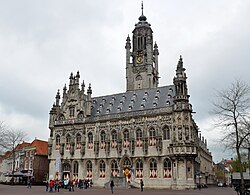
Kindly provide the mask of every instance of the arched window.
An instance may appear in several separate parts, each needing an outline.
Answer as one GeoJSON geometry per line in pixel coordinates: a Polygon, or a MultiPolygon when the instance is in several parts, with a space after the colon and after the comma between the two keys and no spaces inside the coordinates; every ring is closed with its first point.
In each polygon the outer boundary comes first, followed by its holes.
{"type": "Polygon", "coordinates": [[[136,132],[136,147],[142,147],[142,133],[141,129],[138,129],[136,132]]]}
{"type": "Polygon", "coordinates": [[[101,131],[100,137],[101,139],[100,147],[101,149],[105,149],[105,142],[106,136],[105,138],[106,135],[104,131],[101,131]]]}
{"type": "Polygon", "coordinates": [[[67,134],[66,139],[66,150],[69,150],[70,148],[70,142],[71,138],[70,134],[67,134]]]}
{"type": "Polygon", "coordinates": [[[149,135],[149,141],[150,145],[149,143],[150,146],[155,146],[156,144],[156,132],[154,128],[150,128],[149,135]]]}
{"type": "Polygon", "coordinates": [[[129,147],[130,143],[129,145],[129,131],[128,130],[124,130],[123,135],[124,139],[123,140],[123,147],[129,147]]]}
{"type": "Polygon", "coordinates": [[[138,159],[136,162],[136,173],[135,171],[136,178],[142,178],[143,176],[143,163],[141,159],[138,159]]]}
{"type": "Polygon", "coordinates": [[[172,167],[170,159],[166,158],[164,161],[164,165],[163,163],[164,167],[163,166],[164,173],[163,171],[164,178],[171,178],[172,176],[172,167]]]}
{"type": "Polygon", "coordinates": [[[112,160],[111,165],[111,175],[115,177],[118,176],[118,171],[119,173],[118,169],[118,165],[116,160],[112,160]]]}
{"type": "Polygon", "coordinates": [[[101,178],[105,178],[105,163],[102,159],[99,164],[99,177],[101,178]]]}
{"type": "Polygon", "coordinates": [[[93,173],[92,166],[92,162],[91,161],[87,161],[86,165],[87,169],[87,173],[86,178],[88,179],[92,179],[93,173]]]}
{"type": "Polygon", "coordinates": [[[76,149],[81,149],[81,135],[79,132],[76,136],[76,149]]]}
{"type": "Polygon", "coordinates": [[[111,133],[111,146],[112,148],[116,148],[117,146],[117,133],[114,129],[111,133]]]}
{"type": "Polygon", "coordinates": [[[166,125],[163,129],[163,140],[170,140],[170,130],[166,125]]]}
{"type": "Polygon", "coordinates": [[[56,135],[56,150],[59,150],[60,148],[60,135],[56,135]]]}
{"type": "Polygon", "coordinates": [[[93,136],[92,132],[89,132],[88,135],[88,149],[93,149],[94,144],[93,143],[93,136]]]}
{"type": "Polygon", "coordinates": [[[70,172],[70,166],[67,162],[66,164],[63,164],[63,171],[66,172],[70,172]]]}
{"type": "Polygon", "coordinates": [[[79,166],[77,161],[75,161],[73,165],[73,177],[74,179],[78,179],[78,172],[79,166]]]}
{"type": "Polygon", "coordinates": [[[150,178],[157,178],[157,162],[153,157],[150,161],[150,178]]]}

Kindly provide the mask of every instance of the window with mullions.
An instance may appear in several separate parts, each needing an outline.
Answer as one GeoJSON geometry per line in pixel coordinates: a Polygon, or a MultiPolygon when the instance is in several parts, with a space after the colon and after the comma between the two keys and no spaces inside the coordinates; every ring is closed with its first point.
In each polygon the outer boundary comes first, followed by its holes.
{"type": "Polygon", "coordinates": [[[93,149],[93,136],[92,132],[89,132],[88,137],[88,149],[93,149]]]}
{"type": "Polygon", "coordinates": [[[143,163],[141,159],[138,159],[136,162],[136,170],[135,175],[136,173],[136,178],[142,178],[143,176],[143,163]]]}
{"type": "Polygon", "coordinates": [[[156,144],[156,132],[154,128],[150,128],[149,135],[149,145],[151,146],[155,146],[156,144]]]}
{"type": "Polygon", "coordinates": [[[116,148],[117,146],[117,133],[114,129],[111,133],[111,146],[112,148],[116,148]]]}
{"type": "Polygon", "coordinates": [[[87,161],[86,168],[87,166],[87,173],[86,178],[88,179],[92,179],[93,173],[92,166],[92,162],[91,161],[87,161]]]}
{"type": "Polygon", "coordinates": [[[130,143],[129,145],[129,131],[127,130],[126,129],[123,133],[124,140],[123,141],[123,147],[129,147],[130,143]]]}
{"type": "Polygon", "coordinates": [[[106,135],[104,131],[102,131],[100,135],[101,140],[100,147],[101,149],[105,149],[105,142],[106,136],[105,138],[106,135]]]}
{"type": "Polygon", "coordinates": [[[138,129],[136,132],[136,147],[142,147],[142,133],[141,129],[138,129]]]}
{"type": "Polygon", "coordinates": [[[157,162],[154,158],[150,160],[150,178],[157,178],[157,162]]]}
{"type": "Polygon", "coordinates": [[[75,116],[75,107],[71,107],[69,108],[70,116],[69,114],[70,118],[71,118],[75,116]]]}
{"type": "Polygon", "coordinates": [[[56,150],[59,150],[60,148],[60,135],[57,135],[56,138],[56,150]]]}
{"type": "Polygon", "coordinates": [[[167,126],[163,128],[163,140],[170,140],[170,130],[167,126]]]}
{"type": "Polygon", "coordinates": [[[70,144],[71,136],[68,134],[66,137],[66,150],[69,150],[70,148],[70,144]]]}
{"type": "Polygon", "coordinates": [[[118,176],[118,171],[119,173],[118,169],[118,165],[116,160],[113,160],[111,163],[111,175],[115,177],[118,176]]]}
{"type": "Polygon", "coordinates": [[[164,178],[171,178],[172,176],[172,167],[170,159],[165,159],[164,161],[164,165],[163,163],[164,167],[163,166],[164,173],[163,171],[164,178]]]}
{"type": "Polygon", "coordinates": [[[101,178],[105,178],[105,162],[102,160],[101,159],[99,166],[99,177],[101,178]]]}
{"type": "Polygon", "coordinates": [[[79,132],[76,136],[76,149],[81,149],[81,135],[79,132]]]}
{"type": "Polygon", "coordinates": [[[73,174],[74,178],[78,178],[79,165],[77,161],[75,161],[73,165],[73,174]]]}

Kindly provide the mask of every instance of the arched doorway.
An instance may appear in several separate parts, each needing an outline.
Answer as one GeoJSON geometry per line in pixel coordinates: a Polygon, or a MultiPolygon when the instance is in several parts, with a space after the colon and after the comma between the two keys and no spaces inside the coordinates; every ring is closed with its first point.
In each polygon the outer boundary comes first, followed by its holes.
{"type": "Polygon", "coordinates": [[[132,172],[131,174],[132,163],[130,158],[126,156],[122,159],[121,164],[121,166],[123,173],[126,178],[126,181],[129,183],[131,183],[131,176],[132,172]]]}

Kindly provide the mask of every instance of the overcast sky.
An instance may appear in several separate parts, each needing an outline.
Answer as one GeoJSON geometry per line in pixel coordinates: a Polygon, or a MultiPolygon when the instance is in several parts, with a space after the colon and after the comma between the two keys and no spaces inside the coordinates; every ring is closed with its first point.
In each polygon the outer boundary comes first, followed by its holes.
{"type": "MultiPolygon", "coordinates": [[[[84,80],[86,84],[91,83],[93,92],[92,97],[125,92],[125,41],[128,35],[132,36],[132,31],[141,13],[141,0],[73,0],[36,0],[0,0],[0,120],[13,128],[21,129],[27,133],[29,142],[36,137],[47,141],[49,135],[48,122],[50,110],[54,101],[58,89],[62,90],[65,83],[68,85],[70,73],[80,71],[81,80],[84,80]]],[[[212,116],[208,113],[213,109],[211,102],[216,90],[225,89],[236,79],[240,79],[249,84],[250,60],[250,0],[144,0],[144,13],[154,32],[154,40],[158,45],[160,54],[159,58],[160,86],[172,84],[178,59],[182,54],[188,78],[188,85],[190,100],[196,113],[194,117],[203,135],[207,138],[209,149],[212,153],[214,161],[217,162],[223,158],[231,158],[231,153],[225,152],[215,139],[219,137],[219,130],[214,130],[211,121],[212,116]]]]}

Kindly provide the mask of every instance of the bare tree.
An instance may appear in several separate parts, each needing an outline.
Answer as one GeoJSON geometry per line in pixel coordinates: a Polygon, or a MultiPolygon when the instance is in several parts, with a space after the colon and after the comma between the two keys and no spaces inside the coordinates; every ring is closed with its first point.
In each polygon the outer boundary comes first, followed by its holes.
{"type": "Polygon", "coordinates": [[[14,175],[16,159],[16,149],[17,145],[24,141],[25,136],[26,138],[26,133],[21,130],[17,130],[6,127],[6,126],[2,124],[4,123],[0,123],[1,124],[0,129],[1,127],[0,134],[1,132],[0,143],[0,148],[4,150],[5,151],[11,151],[12,153],[12,181],[14,181],[14,175]]]}
{"type": "MultiPolygon", "coordinates": [[[[238,80],[234,82],[236,83],[232,83],[230,87],[225,90],[217,91],[216,101],[213,102],[214,108],[213,112],[217,117],[216,126],[223,130],[223,135],[222,141],[227,147],[235,150],[236,152],[239,163],[241,164],[242,162],[241,150],[244,148],[244,144],[247,142],[250,135],[249,120],[250,116],[249,112],[250,106],[250,87],[245,83],[238,80]]],[[[240,190],[240,194],[244,194],[244,184],[243,169],[241,166],[240,170],[241,182],[240,190]]]]}

